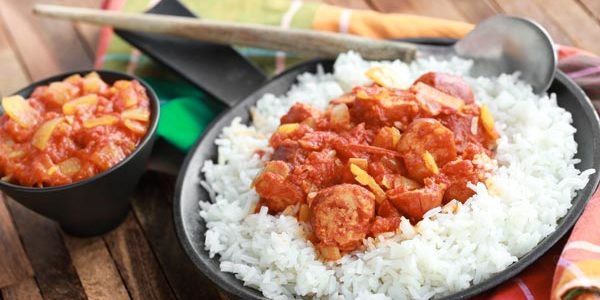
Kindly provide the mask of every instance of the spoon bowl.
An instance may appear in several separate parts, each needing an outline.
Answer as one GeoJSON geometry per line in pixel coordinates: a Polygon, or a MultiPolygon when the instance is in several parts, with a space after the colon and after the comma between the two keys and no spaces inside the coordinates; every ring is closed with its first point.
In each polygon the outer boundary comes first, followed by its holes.
{"type": "Polygon", "coordinates": [[[464,58],[472,59],[474,63],[472,70],[473,75],[480,76],[493,76],[504,73],[520,72],[521,79],[531,84],[535,93],[545,92],[549,87],[555,75],[557,63],[557,57],[553,41],[545,29],[538,24],[530,20],[512,16],[499,15],[485,20],[464,38],[458,41],[453,48],[457,55],[464,58]]]}
{"type": "Polygon", "coordinates": [[[504,15],[498,15],[489,18],[480,23],[466,36],[451,46],[440,46],[422,45],[418,46],[417,57],[434,57],[447,59],[456,56],[472,60],[474,65],[471,70],[472,76],[497,76],[501,74],[511,74],[519,71],[521,79],[532,85],[534,93],[544,93],[552,83],[557,67],[557,56],[553,41],[545,29],[538,24],[528,19],[504,15]]]}

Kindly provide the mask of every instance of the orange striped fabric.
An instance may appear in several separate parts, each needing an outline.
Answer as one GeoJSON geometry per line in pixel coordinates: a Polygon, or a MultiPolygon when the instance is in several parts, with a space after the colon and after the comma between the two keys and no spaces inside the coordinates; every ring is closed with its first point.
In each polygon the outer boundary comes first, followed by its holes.
{"type": "Polygon", "coordinates": [[[476,297],[477,300],[487,299],[492,300],[519,299],[526,300],[538,299],[567,300],[577,300],[600,299],[600,218],[600,194],[598,190],[589,202],[583,214],[575,226],[570,235],[559,242],[546,254],[516,277],[506,282],[488,294],[476,297]]]}
{"type": "Polygon", "coordinates": [[[377,38],[402,38],[435,37],[458,38],[462,37],[473,28],[472,24],[461,22],[414,15],[402,14],[384,14],[368,10],[352,10],[324,4],[317,8],[313,21],[313,29],[327,31],[342,32],[377,38]]]}
{"type": "Polygon", "coordinates": [[[582,297],[587,297],[584,299],[595,299],[590,296],[595,295],[596,299],[600,299],[600,207],[600,196],[597,192],[596,194],[587,206],[586,209],[573,230],[570,237],[565,246],[559,259],[554,274],[551,299],[578,299],[582,297]]]}

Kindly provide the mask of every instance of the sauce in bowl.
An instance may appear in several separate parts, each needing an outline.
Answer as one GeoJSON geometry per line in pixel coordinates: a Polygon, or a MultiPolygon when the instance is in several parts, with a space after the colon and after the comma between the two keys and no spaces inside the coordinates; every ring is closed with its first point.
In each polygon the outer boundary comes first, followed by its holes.
{"type": "Polygon", "coordinates": [[[27,100],[20,96],[10,96],[2,99],[4,114],[0,118],[0,172],[2,180],[25,186],[43,187],[65,185],[90,177],[107,170],[132,153],[148,130],[150,117],[149,98],[143,86],[137,81],[118,80],[111,86],[104,82],[97,73],[92,72],[82,77],[76,74],[61,81],[53,82],[46,86],[37,87],[27,100]]]}

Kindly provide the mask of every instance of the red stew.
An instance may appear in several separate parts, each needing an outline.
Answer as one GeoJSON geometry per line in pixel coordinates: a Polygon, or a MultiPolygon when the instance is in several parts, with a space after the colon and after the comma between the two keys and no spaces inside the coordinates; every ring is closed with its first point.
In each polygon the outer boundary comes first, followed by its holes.
{"type": "Polygon", "coordinates": [[[93,72],[82,77],[78,75],[71,76],[62,81],[53,82],[47,86],[37,87],[27,101],[19,95],[2,98],[2,106],[5,113],[0,118],[0,172],[3,180],[26,186],[42,187],[69,184],[95,175],[108,169],[122,160],[134,150],[148,130],[150,116],[149,99],[143,86],[137,81],[118,80],[111,86],[104,82],[97,73],[93,72]]]}
{"type": "Polygon", "coordinates": [[[355,87],[352,92],[331,101],[325,112],[301,103],[295,104],[281,119],[281,127],[271,136],[270,144],[274,149],[271,159],[252,184],[261,198],[258,206],[267,206],[272,214],[281,213],[295,215],[300,221],[308,223],[312,229],[310,239],[316,246],[325,260],[338,259],[342,253],[361,248],[363,238],[397,230],[402,216],[414,223],[419,221],[428,210],[445,204],[454,199],[463,202],[474,194],[467,184],[485,181],[495,166],[493,157],[498,135],[488,108],[475,105],[472,90],[461,77],[440,73],[426,73],[407,90],[387,87],[383,70],[371,70],[367,74],[376,82],[372,85],[355,87]]]}

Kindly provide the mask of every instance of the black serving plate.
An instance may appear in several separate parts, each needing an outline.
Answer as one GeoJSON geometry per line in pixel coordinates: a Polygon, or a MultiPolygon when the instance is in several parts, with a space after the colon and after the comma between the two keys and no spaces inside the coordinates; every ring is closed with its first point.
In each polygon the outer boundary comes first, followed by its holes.
{"type": "MultiPolygon", "coordinates": [[[[200,186],[201,170],[205,160],[217,160],[217,148],[214,142],[224,127],[229,125],[235,117],[241,117],[244,123],[250,122],[249,108],[266,93],[280,95],[288,91],[298,75],[307,72],[315,72],[320,63],[328,73],[332,71],[333,60],[316,60],[301,64],[274,78],[219,117],[205,133],[188,154],[180,171],[176,186],[174,201],[174,218],[178,235],[185,250],[195,265],[217,285],[235,296],[245,299],[265,299],[259,291],[245,286],[231,274],[220,271],[218,258],[210,258],[204,246],[205,233],[206,227],[199,215],[199,201],[210,199],[208,193],[200,186]]],[[[558,71],[549,91],[557,94],[558,104],[572,114],[574,127],[578,128],[574,138],[578,144],[577,158],[582,161],[576,167],[581,170],[592,168],[600,170],[600,126],[598,116],[589,100],[580,88],[563,73],[558,71]]],[[[586,187],[577,193],[572,206],[564,217],[560,220],[556,231],[544,239],[533,249],[503,271],[482,282],[462,291],[448,296],[443,299],[459,299],[471,297],[489,290],[515,276],[545,253],[569,231],[575,223],[598,185],[599,173],[597,172],[591,176],[586,187]]]]}

